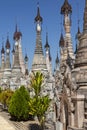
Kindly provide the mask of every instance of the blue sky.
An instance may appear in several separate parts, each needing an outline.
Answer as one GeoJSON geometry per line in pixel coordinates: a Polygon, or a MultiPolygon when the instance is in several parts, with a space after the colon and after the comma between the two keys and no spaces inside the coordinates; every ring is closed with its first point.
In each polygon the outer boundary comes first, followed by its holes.
{"type": "MultiPolygon", "coordinates": [[[[8,32],[9,34],[9,38],[11,45],[11,50],[14,42],[13,39],[13,34],[15,30],[15,26],[17,22],[19,28],[22,33],[22,43],[23,53],[25,56],[25,47],[29,58],[29,70],[31,67],[34,53],[36,38],[36,33],[34,19],[37,13],[37,2],[39,2],[40,11],[42,18],[43,16],[42,33],[42,39],[43,49],[46,41],[46,29],[47,27],[48,35],[48,40],[51,48],[52,64],[54,68],[54,64],[57,53],[57,49],[59,52],[59,42],[61,31],[61,25],[60,27],[61,20],[60,9],[64,2],[64,0],[0,0],[0,44],[0,49],[2,46],[2,41],[6,42],[7,34],[8,32]],[[5,39],[3,40],[2,40],[2,36],[5,39]]],[[[83,15],[85,3],[85,0],[69,0],[69,2],[72,6],[72,24],[71,31],[73,44],[74,50],[75,48],[75,43],[76,45],[75,37],[77,30],[77,25],[78,15],[80,20],[80,27],[82,32],[83,22],[83,15]]]]}

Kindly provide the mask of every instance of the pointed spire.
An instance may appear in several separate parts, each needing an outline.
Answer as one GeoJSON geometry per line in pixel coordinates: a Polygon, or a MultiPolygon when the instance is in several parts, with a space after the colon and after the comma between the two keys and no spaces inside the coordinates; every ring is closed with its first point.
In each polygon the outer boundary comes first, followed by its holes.
{"type": "Polygon", "coordinates": [[[25,62],[28,62],[28,57],[26,53],[24,60],[25,58],[25,62]]]}
{"type": "Polygon", "coordinates": [[[6,69],[11,67],[10,60],[10,46],[9,37],[7,35],[6,48],[6,58],[5,67],[6,69]]]}
{"type": "Polygon", "coordinates": [[[2,45],[1,54],[1,70],[4,70],[5,66],[5,54],[4,43],[2,41],[2,45]]]}
{"type": "MultiPolygon", "coordinates": [[[[28,59],[27,52],[25,55],[24,61],[25,59],[25,75],[26,77],[29,73],[28,68],[28,59]]],[[[25,47],[25,52],[26,52],[26,48],[25,47]]]]}
{"type": "Polygon", "coordinates": [[[40,15],[39,3],[37,3],[38,7],[37,5],[37,16],[35,18],[35,22],[39,22],[37,21],[42,22],[43,20],[43,19],[40,15]]]}
{"type": "Polygon", "coordinates": [[[61,34],[59,42],[59,46],[61,47],[64,47],[64,38],[62,32],[61,34]]]}
{"type": "Polygon", "coordinates": [[[16,23],[15,32],[19,32],[17,31],[18,29],[17,24],[16,23]]]}
{"type": "Polygon", "coordinates": [[[87,0],[85,0],[85,3],[87,9],[87,0]]]}
{"type": "Polygon", "coordinates": [[[83,30],[83,31],[87,33],[87,0],[85,0],[85,6],[84,17],[83,30]]]}
{"type": "Polygon", "coordinates": [[[79,26],[78,27],[78,34],[81,34],[79,26]]]}
{"type": "Polygon", "coordinates": [[[79,20],[78,22],[78,30],[76,35],[76,39],[78,39],[81,34],[79,26],[79,20]]]}
{"type": "Polygon", "coordinates": [[[78,15],[78,34],[80,34],[80,30],[79,25],[80,21],[79,14],[79,3],[77,6],[78,11],[77,9],[78,13],[77,11],[78,15]]]}
{"type": "Polygon", "coordinates": [[[4,45],[3,41],[2,44],[1,54],[4,54],[5,52],[4,47],[3,43],[4,45]]]}
{"type": "Polygon", "coordinates": [[[67,51],[67,55],[68,53],[66,62],[71,69],[73,68],[73,60],[70,56],[68,48],[67,51]]]}
{"type": "Polygon", "coordinates": [[[49,49],[49,61],[53,60],[52,59],[51,54],[49,49]]]}
{"type": "Polygon", "coordinates": [[[74,53],[75,55],[77,52],[77,43],[76,45],[76,49],[74,53]]]}
{"type": "Polygon", "coordinates": [[[10,49],[10,45],[9,38],[7,35],[6,45],[6,49],[10,49]]]}
{"type": "Polygon", "coordinates": [[[28,62],[28,57],[26,52],[27,52],[25,47],[25,59],[24,57],[25,62],[28,62]]]}
{"type": "Polygon", "coordinates": [[[13,48],[12,53],[15,53],[14,45],[13,43],[13,48]]]}
{"type": "Polygon", "coordinates": [[[59,64],[58,52],[57,51],[57,56],[55,61],[57,65],[58,64],[59,64]]]}
{"type": "Polygon", "coordinates": [[[44,49],[49,49],[50,47],[48,43],[48,33],[46,33],[46,43],[44,47],[46,48],[44,49]]]}
{"type": "Polygon", "coordinates": [[[61,14],[65,14],[63,15],[67,14],[71,14],[72,12],[72,8],[68,1],[69,0],[65,0],[63,6],[61,8],[61,14]]]}
{"type": "Polygon", "coordinates": [[[14,40],[19,40],[20,38],[21,36],[22,38],[22,33],[19,31],[18,30],[17,24],[16,23],[15,31],[13,37],[14,40]]]}
{"type": "Polygon", "coordinates": [[[57,56],[55,62],[55,66],[56,64],[55,68],[56,67],[54,71],[55,71],[55,72],[59,70],[59,61],[58,54],[58,50],[57,52],[57,56]]]}

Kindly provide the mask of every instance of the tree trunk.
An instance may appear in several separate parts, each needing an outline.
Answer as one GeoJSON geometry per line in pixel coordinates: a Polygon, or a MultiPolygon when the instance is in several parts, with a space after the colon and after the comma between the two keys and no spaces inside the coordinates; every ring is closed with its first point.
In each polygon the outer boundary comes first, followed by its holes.
{"type": "Polygon", "coordinates": [[[43,121],[41,124],[41,130],[44,130],[45,124],[43,121]]]}

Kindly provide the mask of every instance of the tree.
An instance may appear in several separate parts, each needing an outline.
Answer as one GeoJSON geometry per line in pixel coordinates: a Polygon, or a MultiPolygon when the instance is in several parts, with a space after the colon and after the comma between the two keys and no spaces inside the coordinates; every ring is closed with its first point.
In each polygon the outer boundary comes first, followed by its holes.
{"type": "Polygon", "coordinates": [[[44,130],[45,115],[46,112],[49,106],[50,102],[50,100],[48,96],[42,96],[40,95],[42,86],[43,86],[44,78],[43,74],[39,72],[36,72],[35,74],[34,72],[32,78],[30,82],[30,86],[34,91],[35,94],[33,98],[30,98],[29,103],[29,114],[34,115],[32,116],[37,116],[38,119],[41,126],[42,130],[44,130]]]}
{"type": "Polygon", "coordinates": [[[29,116],[29,107],[28,103],[29,99],[29,94],[25,87],[23,86],[22,86],[17,90],[16,90],[12,97],[10,101],[9,108],[8,110],[11,115],[11,117],[15,119],[16,120],[20,121],[21,120],[27,120],[29,116]]]}

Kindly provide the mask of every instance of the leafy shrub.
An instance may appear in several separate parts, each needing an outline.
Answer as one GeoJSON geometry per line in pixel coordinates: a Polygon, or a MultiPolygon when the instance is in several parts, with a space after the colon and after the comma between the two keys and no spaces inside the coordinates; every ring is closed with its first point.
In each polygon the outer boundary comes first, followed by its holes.
{"type": "Polygon", "coordinates": [[[27,90],[26,90],[24,86],[22,86],[17,90],[16,90],[12,97],[10,101],[9,109],[8,110],[11,115],[12,118],[14,118],[19,121],[22,120],[27,120],[29,116],[29,107],[28,103],[29,99],[29,94],[27,90]]]}
{"type": "Polygon", "coordinates": [[[48,96],[41,96],[41,90],[43,86],[44,78],[43,74],[40,72],[35,72],[37,73],[33,73],[32,78],[31,76],[30,86],[34,92],[36,94],[32,97],[34,98],[30,98],[29,103],[29,114],[34,115],[32,116],[37,116],[39,122],[42,129],[43,130],[44,130],[45,116],[45,114],[50,104],[50,100],[48,96]]]}
{"type": "Polygon", "coordinates": [[[0,101],[4,106],[4,108],[8,107],[9,105],[10,100],[13,94],[13,91],[12,91],[8,89],[3,91],[0,93],[0,101]]]}

